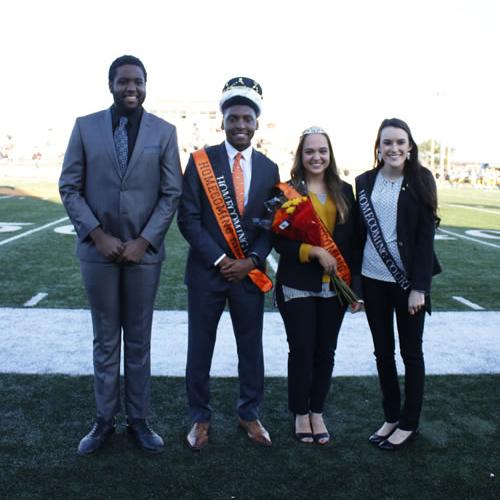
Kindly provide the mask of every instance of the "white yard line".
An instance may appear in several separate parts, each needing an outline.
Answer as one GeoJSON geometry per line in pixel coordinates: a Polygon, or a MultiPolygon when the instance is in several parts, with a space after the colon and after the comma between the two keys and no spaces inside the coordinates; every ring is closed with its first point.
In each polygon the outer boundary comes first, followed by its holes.
{"type": "Polygon", "coordinates": [[[22,226],[33,225],[33,223],[29,222],[0,222],[0,226],[22,226]]]}
{"type": "Polygon", "coordinates": [[[49,223],[44,225],[25,232],[7,239],[0,241],[0,246],[4,245],[11,242],[29,235],[47,228],[60,223],[64,221],[68,220],[68,217],[65,217],[49,223]]]}
{"type": "Polygon", "coordinates": [[[42,300],[49,295],[47,294],[49,293],[41,292],[40,292],[24,303],[23,307],[32,307],[36,305],[42,300]]]}
{"type": "Polygon", "coordinates": [[[484,245],[493,247],[499,249],[500,249],[500,245],[498,245],[480,240],[478,239],[467,236],[447,230],[438,227],[438,231],[454,236],[476,242],[484,245]]]}
{"type": "MultiPolygon", "coordinates": [[[[93,373],[92,356],[92,320],[88,310],[29,308],[0,308],[0,373],[65,373],[75,375],[93,373]]],[[[432,316],[426,318],[425,343],[426,373],[433,374],[500,373],[500,336],[498,328],[500,321],[500,311],[468,311],[433,312],[432,316]]],[[[151,354],[153,375],[185,376],[188,330],[187,311],[154,311],[151,354]]],[[[343,323],[335,358],[334,376],[359,375],[376,375],[376,368],[370,331],[364,313],[348,314],[343,323]]],[[[265,371],[267,376],[286,376],[288,351],[286,336],[281,317],[278,312],[266,312],[264,316],[264,347],[265,371]]],[[[236,344],[229,313],[224,312],[219,325],[211,372],[213,376],[237,377],[238,372],[237,365],[236,344]]],[[[398,369],[405,373],[399,357],[397,356],[398,369]]]]}
{"type": "Polygon", "coordinates": [[[443,205],[446,206],[451,206],[466,209],[478,211],[495,214],[496,215],[500,215],[500,210],[492,210],[476,207],[469,206],[465,205],[451,203],[447,203],[443,205]]]}
{"type": "Polygon", "coordinates": [[[0,200],[3,199],[7,199],[12,198],[15,196],[13,195],[0,195],[0,200]]]}
{"type": "Polygon", "coordinates": [[[274,258],[272,254],[269,254],[267,258],[267,261],[269,264],[274,273],[276,274],[277,270],[277,262],[275,258],[274,258]]]}
{"type": "Polygon", "coordinates": [[[469,307],[474,310],[479,311],[480,311],[485,309],[479,305],[472,302],[460,296],[452,296],[453,299],[469,307]]]}

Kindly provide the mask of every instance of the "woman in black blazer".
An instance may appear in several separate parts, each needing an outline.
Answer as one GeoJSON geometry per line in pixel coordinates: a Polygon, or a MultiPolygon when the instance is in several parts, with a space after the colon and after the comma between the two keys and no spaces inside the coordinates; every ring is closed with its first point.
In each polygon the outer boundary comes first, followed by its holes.
{"type": "MultiPolygon", "coordinates": [[[[332,288],[330,276],[337,268],[337,260],[324,248],[275,236],[275,247],[280,256],[277,274],[276,295],[278,306],[284,321],[289,347],[288,366],[288,385],[289,407],[295,418],[295,435],[299,442],[324,444],[328,443],[330,436],[323,420],[323,411],[331,380],[338,334],[347,307],[341,305],[332,288]]],[[[356,208],[352,187],[339,178],[330,140],[327,134],[318,127],[312,127],[303,132],[297,149],[291,174],[291,184],[305,186],[316,212],[331,233],[355,280],[359,280],[359,270],[360,254],[356,259],[357,218],[355,214],[356,208]]],[[[360,305],[356,304],[353,309],[358,310],[360,305]]]]}
{"type": "Polygon", "coordinates": [[[368,440],[386,450],[395,450],[416,436],[422,407],[425,369],[422,348],[422,337],[426,310],[430,313],[430,290],[432,276],[441,270],[433,249],[435,229],[438,223],[436,186],[431,172],[419,163],[417,146],[406,123],[396,118],[383,120],[378,132],[375,145],[375,168],[355,178],[363,253],[361,273],[366,313],[373,339],[379,380],[382,392],[385,422],[368,440]],[[393,321],[395,311],[400,349],[405,367],[405,399],[402,407],[394,353],[395,348],[393,321]]]}

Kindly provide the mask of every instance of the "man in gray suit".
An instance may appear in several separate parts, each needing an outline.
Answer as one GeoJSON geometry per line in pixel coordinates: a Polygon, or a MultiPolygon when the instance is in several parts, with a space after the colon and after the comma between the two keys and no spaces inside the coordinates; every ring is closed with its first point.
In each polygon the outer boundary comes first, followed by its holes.
{"type": "Polygon", "coordinates": [[[164,444],[162,438],[152,430],[147,421],[150,407],[150,344],[153,308],[159,281],[161,265],[165,257],[164,238],[176,211],[182,187],[182,179],[175,126],[145,111],[142,106],[146,95],[147,73],[141,61],[134,56],[122,56],[112,63],[109,70],[109,88],[115,101],[111,108],[77,119],[66,152],[59,184],[62,201],[77,232],[76,251],[91,310],[94,334],[93,349],[95,399],[97,410],[96,420],[90,432],[79,442],[78,453],[86,456],[98,450],[115,430],[115,416],[120,410],[120,357],[121,333],[123,328],[125,388],[125,403],[127,418],[127,429],[141,448],[154,453],[163,452],[164,444]]]}

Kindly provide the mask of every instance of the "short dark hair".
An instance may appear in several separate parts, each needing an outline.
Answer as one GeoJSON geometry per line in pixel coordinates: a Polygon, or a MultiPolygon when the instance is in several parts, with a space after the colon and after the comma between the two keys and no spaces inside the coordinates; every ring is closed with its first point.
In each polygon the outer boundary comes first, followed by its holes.
{"type": "Polygon", "coordinates": [[[113,82],[118,68],[125,65],[134,65],[140,67],[144,74],[144,80],[147,81],[147,73],[144,65],[140,59],[134,56],[130,55],[123,55],[114,60],[109,68],[108,77],[109,82],[113,82]]]}

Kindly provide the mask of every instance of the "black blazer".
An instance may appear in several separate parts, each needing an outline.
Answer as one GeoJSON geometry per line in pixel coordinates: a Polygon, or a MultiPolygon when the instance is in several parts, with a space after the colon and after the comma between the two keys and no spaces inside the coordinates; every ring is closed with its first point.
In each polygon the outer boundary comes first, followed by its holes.
{"type": "MultiPolygon", "coordinates": [[[[432,276],[442,271],[434,251],[434,239],[436,224],[431,210],[423,204],[418,197],[416,188],[404,177],[398,201],[397,214],[397,236],[400,255],[408,277],[412,285],[412,289],[430,293],[432,276]]],[[[371,195],[378,170],[372,169],[356,177],[356,196],[358,197],[362,184],[370,197],[371,195]]],[[[366,228],[360,214],[359,221],[359,226],[361,245],[363,250],[367,235],[366,228]]],[[[431,172],[423,166],[423,175],[428,176],[427,180],[429,185],[436,185],[431,172]]]]}
{"type": "MultiPolygon", "coordinates": [[[[229,284],[214,265],[215,260],[224,253],[229,256],[233,256],[224,238],[202,186],[192,156],[190,156],[183,178],[183,191],[178,210],[178,225],[182,234],[190,245],[185,274],[185,284],[194,288],[212,290],[225,290],[229,284]]],[[[279,183],[279,173],[277,165],[264,155],[254,149],[252,153],[252,174],[248,200],[241,223],[249,243],[249,253],[256,253],[263,264],[272,247],[270,232],[253,223],[253,218],[262,219],[267,214],[264,202],[271,198],[275,183],[279,183]]],[[[225,144],[207,147],[206,151],[216,176],[224,174],[231,196],[235,199],[231,172],[225,144]]],[[[245,288],[258,290],[248,277],[243,281],[245,288]]]]}
{"type": "MultiPolygon", "coordinates": [[[[280,257],[276,279],[277,283],[301,290],[319,292],[322,287],[323,268],[316,259],[306,263],[301,263],[299,259],[299,251],[301,242],[290,240],[278,235],[274,235],[274,246],[280,257]]],[[[352,186],[346,182],[342,182],[342,192],[349,206],[348,218],[343,224],[339,223],[338,216],[332,236],[351,271],[352,279],[352,287],[356,294],[360,294],[360,269],[361,255],[357,229],[358,221],[357,208],[354,197],[352,186]]]]}

